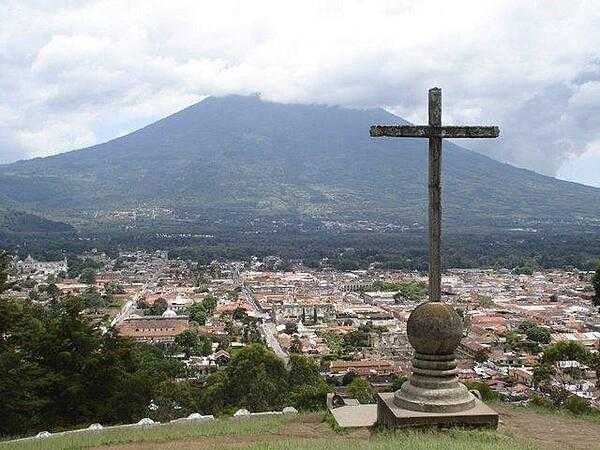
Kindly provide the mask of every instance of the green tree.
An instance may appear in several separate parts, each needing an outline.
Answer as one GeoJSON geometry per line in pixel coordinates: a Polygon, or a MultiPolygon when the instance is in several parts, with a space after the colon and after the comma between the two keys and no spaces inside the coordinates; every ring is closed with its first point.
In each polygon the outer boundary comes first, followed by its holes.
{"type": "Polygon", "coordinates": [[[217,305],[217,299],[213,296],[211,295],[207,295],[202,301],[202,305],[204,309],[208,315],[212,315],[217,305]]]}
{"type": "Polygon", "coordinates": [[[145,311],[145,315],[154,316],[159,316],[163,314],[168,308],[168,303],[163,297],[159,298],[151,305],[146,306],[145,311]]]}
{"type": "Polygon", "coordinates": [[[184,352],[186,357],[189,358],[193,351],[198,345],[200,342],[199,337],[197,333],[191,330],[186,330],[175,337],[174,341],[175,345],[179,348],[184,352]]]}
{"type": "Polygon", "coordinates": [[[290,357],[290,364],[289,362],[290,371],[288,380],[290,386],[295,387],[305,384],[316,384],[320,381],[323,381],[319,373],[319,369],[315,362],[308,357],[298,354],[292,354],[290,357]]]}
{"type": "Polygon", "coordinates": [[[595,272],[593,276],[592,277],[592,285],[594,292],[593,300],[593,304],[596,306],[600,306],[600,260],[598,260],[595,272]]]}
{"type": "Polygon", "coordinates": [[[8,282],[9,268],[9,257],[4,251],[0,251],[0,294],[6,291],[12,287],[12,284],[8,282]]]}
{"type": "Polygon", "coordinates": [[[79,280],[83,283],[88,284],[94,284],[96,280],[96,272],[97,271],[92,268],[85,268],[81,273],[79,276],[79,280]]]}
{"type": "Polygon", "coordinates": [[[207,318],[207,313],[205,308],[202,303],[194,303],[187,308],[187,313],[191,321],[198,323],[200,325],[205,325],[207,318]]]}
{"type": "Polygon", "coordinates": [[[289,351],[292,354],[298,354],[302,353],[302,343],[298,337],[294,336],[292,339],[289,351]]]}
{"type": "Polygon", "coordinates": [[[104,288],[106,294],[111,295],[116,295],[125,294],[125,290],[123,286],[117,283],[114,283],[110,282],[112,283],[107,283],[104,288]]]}
{"type": "Polygon", "coordinates": [[[532,341],[543,344],[549,344],[551,339],[551,335],[549,330],[545,328],[540,326],[533,322],[529,320],[524,320],[519,326],[520,331],[526,334],[527,338],[532,341]]]}
{"type": "Polygon", "coordinates": [[[477,362],[482,363],[488,360],[490,355],[488,350],[484,348],[480,348],[475,352],[474,356],[474,360],[477,362]]]}
{"type": "Polygon", "coordinates": [[[318,365],[310,358],[297,354],[290,355],[290,368],[288,381],[291,390],[290,395],[291,404],[295,407],[300,410],[316,411],[325,407],[327,394],[331,390],[325,381],[320,377],[318,365]]]}
{"type": "Polygon", "coordinates": [[[110,424],[136,421],[146,414],[148,404],[157,394],[157,386],[170,377],[182,376],[186,370],[180,362],[173,360],[168,361],[156,350],[148,351],[146,346],[121,337],[111,331],[103,333],[99,324],[91,322],[83,312],[85,305],[81,298],[65,296],[52,308],[15,301],[9,298],[0,298],[0,395],[2,399],[3,419],[0,423],[0,435],[31,434],[41,430],[53,430],[93,422],[110,424]]]}
{"type": "Polygon", "coordinates": [[[232,359],[225,369],[210,376],[207,381],[207,385],[202,394],[201,403],[204,410],[208,412],[219,413],[228,408],[245,408],[254,412],[284,408],[289,397],[288,375],[283,362],[272,351],[268,350],[261,344],[252,344],[245,347],[236,355],[232,359]]]}
{"type": "Polygon", "coordinates": [[[350,370],[343,375],[342,379],[342,383],[344,386],[348,386],[353,380],[357,378],[357,373],[351,370],[350,370]]]}
{"type": "Polygon", "coordinates": [[[157,395],[153,398],[152,403],[154,407],[149,411],[149,417],[156,421],[164,423],[177,418],[187,416],[190,414],[198,411],[199,403],[199,389],[188,382],[176,382],[169,380],[163,382],[158,386],[157,395]]]}
{"type": "Polygon", "coordinates": [[[362,404],[366,404],[373,403],[374,399],[374,391],[371,385],[368,380],[362,377],[357,377],[348,385],[348,392],[351,397],[356,399],[362,404]]]}
{"type": "Polygon", "coordinates": [[[86,308],[102,308],[106,307],[110,305],[110,300],[102,296],[94,286],[89,286],[82,292],[81,297],[84,302],[86,308]]]}
{"type": "Polygon", "coordinates": [[[501,399],[500,396],[496,391],[492,390],[489,385],[482,381],[472,381],[470,382],[468,381],[464,383],[470,390],[476,390],[480,393],[483,400],[486,401],[493,401],[501,399]]]}

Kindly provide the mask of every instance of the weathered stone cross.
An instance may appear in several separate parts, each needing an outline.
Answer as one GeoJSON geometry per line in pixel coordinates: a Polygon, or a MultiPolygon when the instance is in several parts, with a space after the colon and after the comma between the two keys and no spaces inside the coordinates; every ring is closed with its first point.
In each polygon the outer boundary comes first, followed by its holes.
{"type": "Polygon", "coordinates": [[[442,96],[440,88],[431,88],[429,92],[429,125],[419,126],[391,126],[377,125],[370,128],[370,137],[396,137],[429,138],[429,180],[428,184],[429,196],[429,300],[438,303],[441,299],[441,255],[440,251],[441,239],[441,197],[440,174],[442,147],[442,138],[494,138],[499,136],[499,128],[495,126],[441,126],[441,117],[442,96]]]}

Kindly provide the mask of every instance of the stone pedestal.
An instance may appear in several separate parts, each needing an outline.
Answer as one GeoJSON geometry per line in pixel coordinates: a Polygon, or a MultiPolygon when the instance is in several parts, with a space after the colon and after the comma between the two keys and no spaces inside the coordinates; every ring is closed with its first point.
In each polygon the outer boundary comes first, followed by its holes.
{"type": "Polygon", "coordinates": [[[377,423],[392,428],[421,428],[436,427],[443,428],[454,427],[477,428],[489,428],[496,429],[498,425],[498,414],[482,402],[475,398],[474,405],[466,410],[458,412],[452,412],[438,413],[407,410],[397,406],[394,402],[394,393],[379,393],[377,396],[377,423]]]}
{"type": "Polygon", "coordinates": [[[378,423],[392,427],[456,426],[479,427],[497,427],[498,415],[474,396],[458,379],[455,353],[462,336],[462,321],[452,307],[440,302],[428,302],[417,307],[411,314],[407,323],[407,333],[409,341],[415,350],[412,362],[412,374],[399,390],[394,393],[378,394],[378,423]]]}

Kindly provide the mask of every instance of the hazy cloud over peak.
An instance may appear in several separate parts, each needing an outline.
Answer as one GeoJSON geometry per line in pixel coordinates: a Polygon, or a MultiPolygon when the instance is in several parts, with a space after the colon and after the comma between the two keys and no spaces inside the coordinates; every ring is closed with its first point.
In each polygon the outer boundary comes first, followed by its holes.
{"type": "Polygon", "coordinates": [[[0,163],[73,149],[110,139],[182,108],[209,95],[262,93],[265,99],[288,102],[314,102],[359,107],[382,106],[414,122],[426,121],[426,89],[435,85],[444,88],[444,120],[448,123],[498,123],[502,128],[503,138],[495,142],[468,142],[468,146],[502,160],[553,175],[570,157],[600,158],[600,37],[600,7],[593,1],[547,2],[432,2],[402,1],[284,2],[126,1],[122,0],[30,2],[19,0],[0,3],[0,163]]]}

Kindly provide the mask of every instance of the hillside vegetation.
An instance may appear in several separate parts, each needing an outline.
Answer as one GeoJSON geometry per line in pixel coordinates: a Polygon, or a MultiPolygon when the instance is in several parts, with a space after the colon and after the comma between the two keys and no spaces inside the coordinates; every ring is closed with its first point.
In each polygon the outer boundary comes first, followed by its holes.
{"type": "MultiPolygon", "coordinates": [[[[252,214],[289,214],[328,218],[393,220],[403,225],[425,220],[427,141],[416,139],[374,139],[369,137],[369,126],[378,123],[405,123],[402,119],[380,109],[359,110],[311,105],[291,105],[266,102],[257,97],[230,96],[219,98],[212,97],[135,132],[100,145],[51,157],[24,161],[0,167],[0,195],[24,208],[52,213],[68,211],[72,216],[88,210],[162,206],[177,211],[200,211],[210,214],[221,211],[234,211],[252,214]]],[[[570,222],[600,220],[600,189],[562,181],[510,166],[446,142],[443,161],[443,187],[447,223],[503,226],[517,222],[570,222]]]]}

